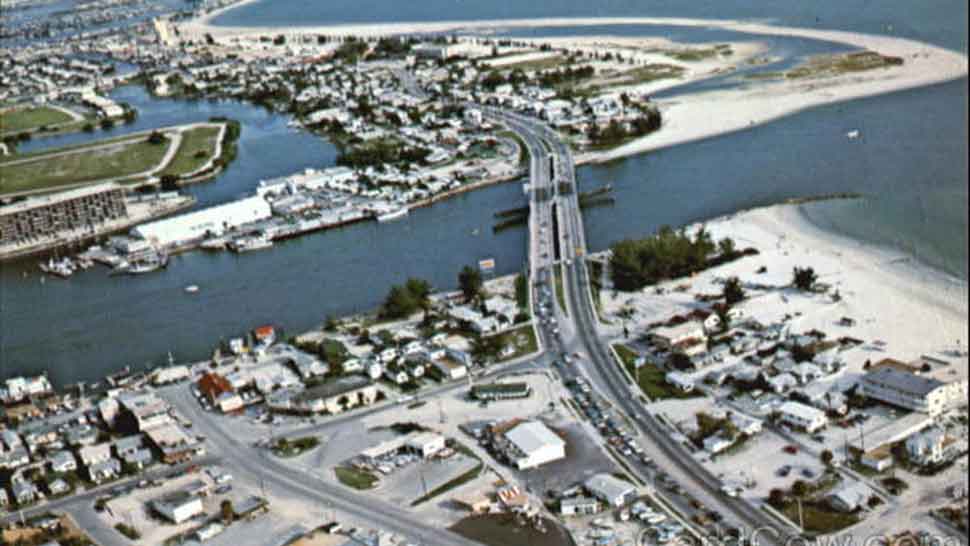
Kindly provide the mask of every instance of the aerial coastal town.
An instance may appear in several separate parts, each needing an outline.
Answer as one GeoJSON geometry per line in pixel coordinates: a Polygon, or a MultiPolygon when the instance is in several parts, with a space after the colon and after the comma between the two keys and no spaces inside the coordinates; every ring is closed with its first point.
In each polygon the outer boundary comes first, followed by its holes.
{"type": "MultiPolygon", "coordinates": [[[[805,219],[816,206],[867,199],[855,191],[813,192],[722,216],[664,227],[593,247],[589,215],[625,198],[613,184],[584,178],[576,166],[605,164],[691,141],[742,131],[809,108],[967,77],[967,55],[905,38],[732,21],[642,20],[643,24],[717,27],[716,42],[657,36],[502,33],[541,25],[522,21],[226,28],[211,22],[234,2],[15,0],[0,15],[0,274],[0,331],[18,328],[13,291],[68,289],[99,282],[103,293],[143,286],[161,307],[216,294],[236,301],[245,326],[202,341],[204,355],[173,346],[162,362],[119,362],[107,376],[32,368],[0,351],[0,544],[27,545],[571,546],[856,544],[894,546],[957,546],[968,542],[968,285],[896,251],[830,234],[805,219]],[[219,293],[218,283],[180,285],[175,294],[154,284],[191,260],[235,258],[236,271],[308,240],[335,237],[369,222],[377,237],[409,237],[412,217],[507,183],[517,198],[492,213],[492,235],[518,230],[526,257],[512,269],[480,255],[434,284],[397,263],[395,284],[379,287],[379,305],[320,317],[310,328],[265,316],[244,293],[219,293]],[[334,153],[213,197],[249,155],[270,154],[241,144],[258,121],[210,114],[198,104],[246,104],[285,121],[287,131],[333,146],[334,153]],[[808,58],[783,59],[768,37],[840,43],[808,58]],[[669,94],[696,85],[697,94],[669,94]]],[[[846,147],[865,141],[867,128],[848,127],[833,134],[846,147]]],[[[99,311],[129,322],[144,318],[106,304],[99,311]]],[[[326,266],[340,269],[347,249],[335,249],[326,266]]],[[[442,216],[438,231],[458,229],[442,216]]],[[[308,296],[293,286],[291,304],[308,296]]]]}

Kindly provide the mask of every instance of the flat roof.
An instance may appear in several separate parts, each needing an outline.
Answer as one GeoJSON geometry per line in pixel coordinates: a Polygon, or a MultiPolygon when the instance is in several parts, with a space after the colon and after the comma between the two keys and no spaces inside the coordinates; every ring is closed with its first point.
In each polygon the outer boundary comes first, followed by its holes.
{"type": "Polygon", "coordinates": [[[349,376],[325,383],[321,385],[307,389],[296,396],[297,400],[309,400],[323,398],[330,398],[354,391],[374,384],[370,379],[360,376],[349,376]]]}
{"type": "Polygon", "coordinates": [[[113,190],[118,190],[123,189],[120,185],[114,182],[107,182],[99,184],[81,187],[63,191],[40,195],[30,195],[26,199],[7,205],[0,206],[0,215],[8,214],[30,210],[34,208],[51,205],[57,203],[113,190]]]}
{"type": "Polygon", "coordinates": [[[543,423],[536,421],[529,421],[520,424],[507,431],[504,436],[523,453],[527,455],[535,452],[545,447],[552,445],[562,446],[566,443],[543,423]]]}
{"type": "Polygon", "coordinates": [[[864,376],[863,380],[867,382],[876,382],[887,386],[896,390],[924,397],[938,388],[945,385],[945,383],[934,378],[919,376],[909,372],[904,372],[892,367],[884,367],[879,369],[871,371],[864,376]]]}

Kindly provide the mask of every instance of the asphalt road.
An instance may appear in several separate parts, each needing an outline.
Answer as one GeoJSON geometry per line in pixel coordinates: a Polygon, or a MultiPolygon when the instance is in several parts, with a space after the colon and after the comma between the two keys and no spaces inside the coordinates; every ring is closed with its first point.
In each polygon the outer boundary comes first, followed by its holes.
{"type": "MultiPolygon", "coordinates": [[[[684,447],[671,439],[667,432],[639,401],[639,393],[628,383],[597,332],[598,321],[589,288],[590,284],[584,258],[586,250],[585,237],[575,184],[574,165],[569,147],[552,130],[537,121],[513,114],[499,114],[523,138],[532,152],[545,157],[547,149],[554,158],[555,176],[548,184],[557,191],[555,199],[562,273],[566,290],[568,313],[557,313],[565,352],[585,353],[593,365],[583,367],[600,391],[628,416],[636,429],[647,438],[661,456],[654,458],[659,466],[693,495],[706,501],[707,507],[722,514],[728,521],[740,526],[748,534],[758,530],[756,538],[760,543],[781,543],[789,533],[788,529],[751,504],[728,496],[721,492],[721,483],[688,453],[684,447]],[[560,183],[572,187],[572,191],[563,194],[558,191],[560,183]]],[[[541,204],[537,213],[542,218],[547,212],[541,204]]],[[[532,246],[537,247],[545,243],[532,239],[532,246]]],[[[530,237],[536,237],[536,232],[530,229],[530,237]]]]}

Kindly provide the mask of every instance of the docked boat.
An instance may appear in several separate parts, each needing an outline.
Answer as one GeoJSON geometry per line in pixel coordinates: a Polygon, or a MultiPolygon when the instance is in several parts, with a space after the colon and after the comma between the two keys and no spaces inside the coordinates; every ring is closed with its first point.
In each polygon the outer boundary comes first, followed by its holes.
{"type": "Polygon", "coordinates": [[[201,248],[207,250],[224,250],[228,241],[224,238],[220,237],[216,237],[214,238],[205,239],[200,245],[201,248]]]}
{"type": "Polygon", "coordinates": [[[129,260],[124,260],[113,269],[112,274],[129,274],[134,275],[150,273],[166,267],[168,263],[168,257],[164,254],[154,254],[142,258],[129,260]]]}
{"type": "Polygon", "coordinates": [[[242,253],[269,248],[273,246],[273,240],[264,236],[251,236],[249,237],[242,237],[234,240],[229,243],[230,248],[235,252],[242,253]]]}
{"type": "Polygon", "coordinates": [[[42,263],[38,266],[42,272],[64,278],[70,277],[76,270],[76,265],[67,257],[57,260],[50,258],[46,263],[42,263]]]}
{"type": "Polygon", "coordinates": [[[199,287],[196,285],[189,285],[185,287],[184,291],[187,293],[196,293],[199,291],[199,287]]]}
{"type": "Polygon", "coordinates": [[[388,222],[400,219],[408,215],[408,210],[405,206],[397,209],[392,210],[379,214],[377,217],[378,222],[388,222]]]}

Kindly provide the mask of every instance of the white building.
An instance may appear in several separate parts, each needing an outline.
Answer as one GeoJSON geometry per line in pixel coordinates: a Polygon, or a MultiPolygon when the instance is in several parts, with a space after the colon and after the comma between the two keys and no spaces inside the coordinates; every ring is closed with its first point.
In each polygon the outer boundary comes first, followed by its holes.
{"type": "Polygon", "coordinates": [[[925,377],[890,367],[882,367],[866,374],[859,383],[865,396],[887,404],[930,415],[937,415],[951,408],[967,404],[967,380],[946,383],[935,378],[925,377]]]}
{"type": "Polygon", "coordinates": [[[151,502],[152,507],[157,513],[176,524],[179,524],[195,516],[204,512],[201,498],[183,491],[179,491],[170,495],[157,499],[151,502]]]}
{"type": "Polygon", "coordinates": [[[636,498],[637,494],[636,488],[631,484],[609,474],[601,473],[592,477],[585,482],[584,486],[591,495],[610,506],[615,507],[622,506],[636,498]]]}
{"type": "Polygon", "coordinates": [[[505,432],[504,437],[508,442],[510,448],[507,453],[515,466],[521,470],[537,467],[547,463],[565,458],[565,442],[551,430],[542,423],[537,421],[528,421],[517,425],[505,432]]]}
{"type": "Polygon", "coordinates": [[[674,326],[667,326],[659,327],[650,332],[649,336],[653,343],[664,349],[671,349],[675,346],[691,340],[706,341],[706,336],[702,322],[690,321],[674,326]]]}
{"type": "Polygon", "coordinates": [[[689,376],[679,372],[668,372],[665,377],[667,383],[672,385],[682,392],[687,393],[694,391],[695,386],[695,381],[689,376]]]}
{"type": "Polygon", "coordinates": [[[965,449],[965,444],[961,447],[960,442],[955,438],[948,435],[942,429],[932,427],[916,433],[908,437],[905,442],[906,451],[910,460],[919,465],[929,466],[945,462],[965,449]]]}
{"type": "Polygon", "coordinates": [[[141,225],[131,229],[132,236],[146,240],[160,247],[179,245],[211,235],[219,236],[229,229],[253,222],[270,218],[272,213],[269,203],[261,197],[255,196],[240,200],[141,225]]]}
{"type": "Polygon", "coordinates": [[[788,424],[812,433],[826,426],[828,420],[824,412],[812,407],[796,402],[788,401],[781,405],[778,409],[779,416],[781,421],[788,424]]]}

